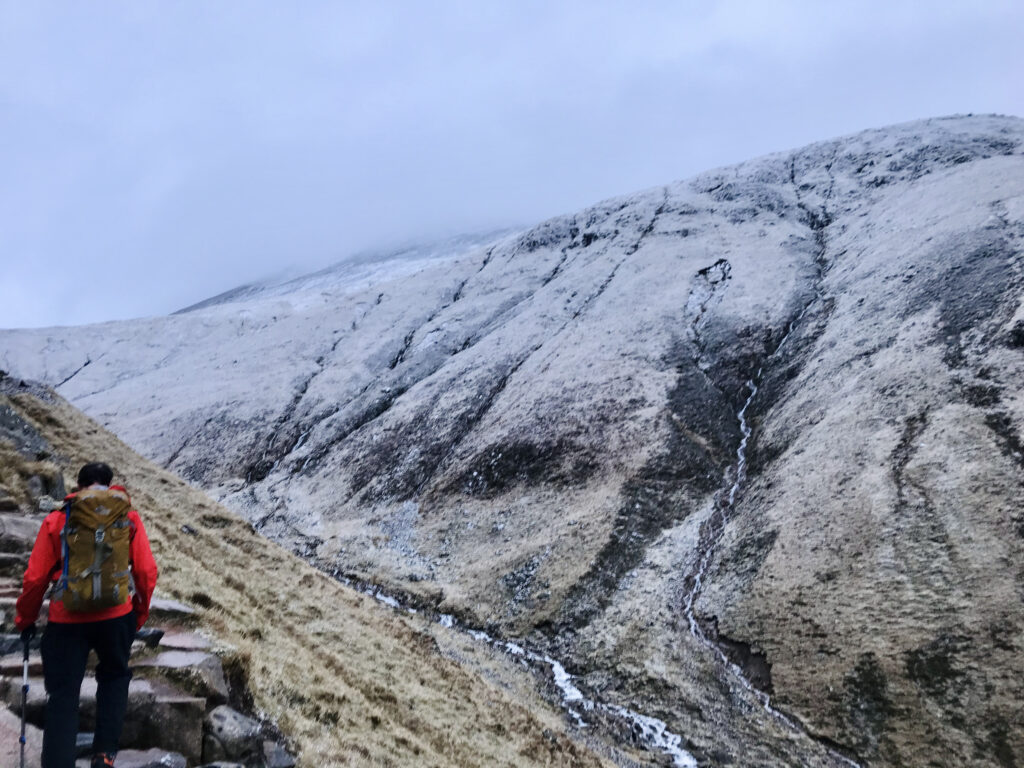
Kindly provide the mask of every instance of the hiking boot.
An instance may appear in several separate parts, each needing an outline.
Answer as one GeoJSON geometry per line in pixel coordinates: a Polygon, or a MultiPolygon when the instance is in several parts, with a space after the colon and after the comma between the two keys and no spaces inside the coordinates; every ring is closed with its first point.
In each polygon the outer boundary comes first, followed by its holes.
{"type": "Polygon", "coordinates": [[[110,768],[114,766],[115,755],[104,753],[97,753],[92,757],[91,768],[110,768]]]}

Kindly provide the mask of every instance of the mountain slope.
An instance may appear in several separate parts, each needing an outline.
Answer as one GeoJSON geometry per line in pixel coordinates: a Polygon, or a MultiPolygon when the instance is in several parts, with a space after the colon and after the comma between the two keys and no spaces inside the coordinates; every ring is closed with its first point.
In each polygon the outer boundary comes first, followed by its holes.
{"type": "Polygon", "coordinates": [[[148,462],[60,398],[38,387],[24,387],[0,376],[0,408],[9,408],[40,434],[68,478],[86,461],[100,458],[111,463],[118,478],[128,484],[136,506],[142,511],[160,569],[159,590],[194,605],[203,624],[232,649],[237,674],[247,676],[255,707],[276,723],[296,746],[301,766],[451,766],[611,765],[566,737],[561,717],[538,697],[510,694],[506,686],[487,682],[469,663],[457,663],[438,645],[426,620],[381,609],[373,599],[337,583],[252,531],[249,525],[173,475],[148,462]]]}
{"type": "Polygon", "coordinates": [[[714,763],[828,764],[806,732],[871,765],[1012,764],[1024,757],[1024,691],[1016,671],[1024,665],[1021,482],[1024,168],[1022,120],[968,117],[917,122],[812,145],[594,206],[471,251],[378,268],[370,280],[318,282],[315,289],[246,298],[167,318],[0,335],[1,361],[21,374],[43,378],[148,456],[206,488],[265,532],[321,566],[380,583],[505,634],[528,635],[570,660],[589,691],[664,717],[714,763]],[[752,687],[773,693],[775,705],[804,731],[761,706],[752,687]]]}

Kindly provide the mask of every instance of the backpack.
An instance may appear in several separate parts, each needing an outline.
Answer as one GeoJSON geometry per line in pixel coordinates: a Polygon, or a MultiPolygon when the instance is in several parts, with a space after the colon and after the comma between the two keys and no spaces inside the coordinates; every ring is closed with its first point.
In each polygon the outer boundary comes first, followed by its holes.
{"type": "Polygon", "coordinates": [[[126,492],[114,489],[87,489],[76,494],[64,507],[65,525],[61,533],[63,566],[55,597],[63,602],[65,610],[74,613],[93,612],[125,604],[131,597],[130,553],[131,523],[127,516],[132,507],[126,492]]]}

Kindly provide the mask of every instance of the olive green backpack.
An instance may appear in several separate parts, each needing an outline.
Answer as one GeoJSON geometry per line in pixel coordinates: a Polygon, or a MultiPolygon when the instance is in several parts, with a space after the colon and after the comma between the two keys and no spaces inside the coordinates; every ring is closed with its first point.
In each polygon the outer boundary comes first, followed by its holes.
{"type": "Polygon", "coordinates": [[[76,494],[64,507],[65,523],[62,533],[63,567],[61,579],[56,590],[55,599],[62,600],[65,610],[72,613],[93,612],[125,604],[131,599],[130,552],[131,523],[127,517],[132,505],[126,493],[115,489],[87,489],[76,494]]]}

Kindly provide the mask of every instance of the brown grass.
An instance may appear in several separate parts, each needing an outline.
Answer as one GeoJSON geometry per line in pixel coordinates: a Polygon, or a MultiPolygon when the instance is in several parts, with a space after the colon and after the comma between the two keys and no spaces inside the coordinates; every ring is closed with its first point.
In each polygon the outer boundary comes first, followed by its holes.
{"type": "Polygon", "coordinates": [[[441,653],[424,620],[397,614],[335,581],[254,532],[246,522],[173,475],[147,461],[60,398],[51,403],[21,393],[8,400],[66,458],[65,477],[84,461],[105,460],[116,470],[116,481],[126,484],[147,527],[161,571],[158,590],[196,606],[199,622],[225,645],[230,660],[247,668],[255,707],[281,729],[298,752],[300,766],[594,766],[609,764],[567,736],[560,713],[532,696],[528,705],[441,653]],[[185,524],[198,531],[194,535],[183,532],[185,524]]]}

